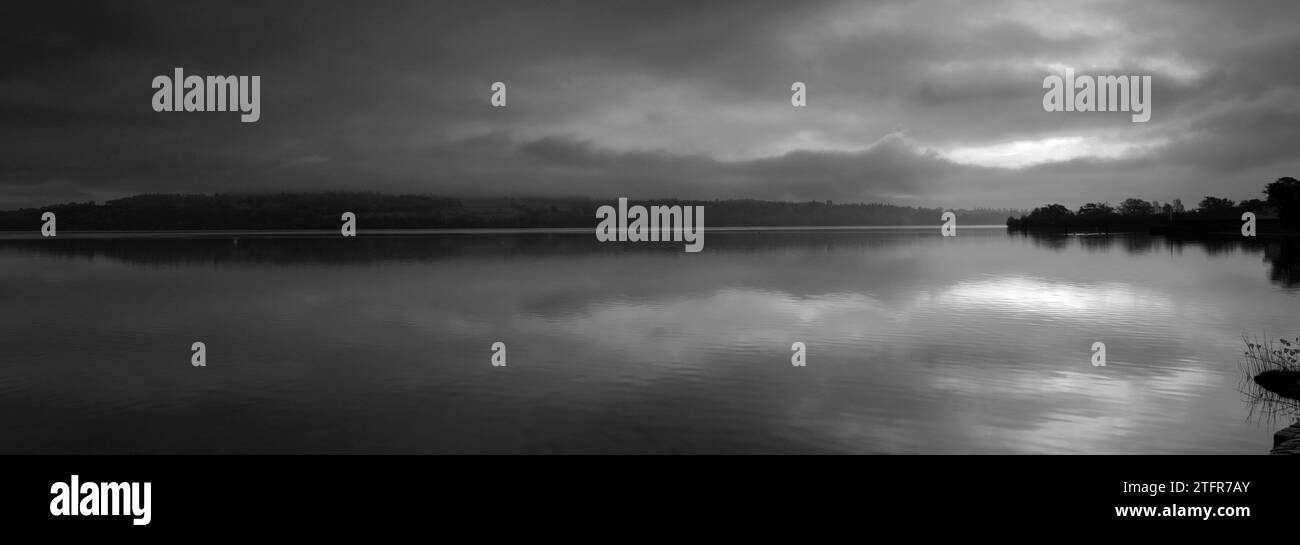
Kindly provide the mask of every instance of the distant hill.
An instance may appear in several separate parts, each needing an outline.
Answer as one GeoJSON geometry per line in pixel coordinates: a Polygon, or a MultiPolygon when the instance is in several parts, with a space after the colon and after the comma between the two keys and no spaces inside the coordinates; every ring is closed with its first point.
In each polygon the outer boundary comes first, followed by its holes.
{"type": "MultiPolygon", "coordinates": [[[[595,227],[597,207],[617,201],[580,198],[532,198],[462,199],[421,195],[394,195],[374,193],[329,192],[309,193],[183,195],[179,194],[146,194],[99,203],[70,203],[0,212],[0,230],[39,230],[42,212],[55,212],[60,230],[77,231],[116,230],[211,230],[338,229],[342,212],[355,212],[360,228],[480,228],[595,227]]],[[[829,202],[784,202],[749,200],[645,200],[631,204],[704,205],[707,227],[773,226],[834,226],[939,225],[945,209],[895,206],[886,204],[836,204],[829,202]]],[[[955,210],[960,225],[1003,224],[1006,218],[1022,211],[1002,209],[955,210]]]]}

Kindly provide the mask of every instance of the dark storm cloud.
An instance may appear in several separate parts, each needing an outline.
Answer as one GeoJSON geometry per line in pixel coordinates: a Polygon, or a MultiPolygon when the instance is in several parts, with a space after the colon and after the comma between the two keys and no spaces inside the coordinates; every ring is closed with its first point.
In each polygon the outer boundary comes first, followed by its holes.
{"type": "Polygon", "coordinates": [[[540,2],[168,2],[58,3],[5,7],[0,28],[5,62],[0,85],[0,207],[113,197],[132,193],[347,189],[454,194],[883,200],[913,204],[1027,206],[1047,201],[1117,200],[1126,196],[1194,199],[1208,191],[1245,199],[1274,177],[1296,174],[1300,75],[1291,58],[1300,43],[1300,7],[1293,3],[1077,2],[540,2]],[[1134,125],[1124,115],[1052,114],[1041,110],[1042,76],[1063,65],[1097,73],[1151,74],[1156,85],[1153,121],[1134,125]],[[149,108],[151,78],[178,66],[193,74],[262,75],[262,120],[252,125],[223,113],[157,114],[149,108]],[[509,84],[509,108],[490,108],[488,86],[499,79],[509,84]],[[809,84],[809,107],[789,107],[789,85],[796,80],[809,84]]]}
{"type": "MultiPolygon", "coordinates": [[[[586,194],[657,198],[691,195],[701,198],[734,198],[735,194],[768,199],[810,199],[869,200],[886,196],[902,200],[917,200],[928,188],[926,178],[954,168],[950,163],[918,152],[900,137],[890,136],[863,150],[852,152],[793,151],[776,157],[725,161],[702,155],[680,155],[657,151],[612,151],[588,142],[557,138],[514,142],[502,135],[493,135],[437,148],[428,159],[428,165],[449,164],[457,157],[470,157],[476,160],[459,162],[457,170],[434,174],[440,184],[457,187],[461,193],[497,192],[496,179],[526,179],[530,185],[507,187],[510,194],[586,194]]],[[[409,167],[420,172],[426,165],[417,162],[409,167]]]]}

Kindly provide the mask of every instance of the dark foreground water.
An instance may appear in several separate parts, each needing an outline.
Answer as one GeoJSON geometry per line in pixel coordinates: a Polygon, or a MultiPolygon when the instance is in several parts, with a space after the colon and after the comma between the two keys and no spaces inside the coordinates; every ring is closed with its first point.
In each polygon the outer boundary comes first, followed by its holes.
{"type": "Polygon", "coordinates": [[[1149,237],[1025,237],[1000,230],[965,229],[954,239],[928,229],[708,233],[704,253],[686,255],[679,244],[598,244],[590,232],[443,234],[378,237],[177,237],[0,238],[0,453],[171,452],[191,453],[466,452],[1266,453],[1277,425],[1247,419],[1237,364],[1243,334],[1274,337],[1300,335],[1300,300],[1295,249],[1275,244],[1177,243],[1149,237]],[[189,365],[193,341],[207,343],[208,367],[189,365]],[[807,367],[790,365],[791,343],[807,344],[807,367]],[[491,344],[506,342],[508,366],[491,366],[491,344]],[[1106,343],[1108,366],[1092,366],[1092,343],[1106,343]]]}

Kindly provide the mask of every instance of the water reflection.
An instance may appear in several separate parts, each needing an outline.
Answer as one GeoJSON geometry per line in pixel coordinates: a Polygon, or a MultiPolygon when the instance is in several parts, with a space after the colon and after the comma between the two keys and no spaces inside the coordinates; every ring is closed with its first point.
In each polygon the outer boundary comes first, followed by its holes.
{"type": "Polygon", "coordinates": [[[1272,281],[1288,287],[1300,287],[1300,241],[1289,241],[1285,242],[1275,242],[1264,245],[1264,261],[1270,265],[1272,281]]]}
{"type": "Polygon", "coordinates": [[[1245,421],[1234,369],[1242,332],[1297,331],[1294,283],[1278,282],[1277,267],[1294,269],[1294,256],[1264,245],[1174,242],[1152,237],[1042,237],[965,229],[955,240],[917,231],[711,232],[703,254],[684,254],[678,245],[600,245],[587,232],[376,237],[241,237],[237,245],[229,239],[0,240],[0,298],[11,311],[0,316],[0,451],[13,452],[667,451],[1002,452],[1258,452],[1269,432],[1245,421]],[[209,345],[210,367],[198,375],[188,365],[188,345],[199,337],[209,345]],[[491,368],[488,347],[498,339],[509,343],[510,367],[491,368]],[[1109,366],[1092,368],[1090,346],[1097,339],[1108,343],[1109,366]],[[789,366],[790,342],[808,344],[808,368],[789,366]]]}
{"type": "Polygon", "coordinates": [[[1240,254],[1262,257],[1263,262],[1269,265],[1271,279],[1280,286],[1291,288],[1300,287],[1300,239],[1292,237],[1284,238],[1234,239],[1226,238],[1194,239],[1170,239],[1159,236],[1151,236],[1135,234],[1119,235],[1069,235],[1057,233],[1019,233],[1008,235],[1032,241],[1034,247],[1057,251],[1063,251],[1076,245],[1088,251],[1109,252],[1121,247],[1128,254],[1145,254],[1159,251],[1177,255],[1190,248],[1212,256],[1230,256],[1240,254]]]}
{"type": "MultiPolygon", "coordinates": [[[[659,253],[671,249],[671,243],[641,244],[592,244],[587,230],[560,230],[537,233],[510,231],[464,234],[412,231],[345,241],[326,232],[310,236],[286,236],[276,233],[243,233],[195,238],[175,237],[85,237],[67,236],[51,240],[28,235],[0,235],[0,252],[90,259],[103,258],[156,266],[164,265],[253,263],[268,264],[337,264],[445,259],[477,255],[516,257],[562,254],[659,253]]],[[[1019,232],[1005,236],[1028,241],[1036,248],[1062,252],[1077,247],[1085,251],[1107,253],[1122,249],[1128,255],[1140,255],[1162,251],[1176,256],[1189,247],[1213,256],[1242,254],[1260,257],[1269,266],[1272,280],[1282,287],[1300,287],[1300,239],[1174,239],[1142,235],[1075,235],[1019,232]]],[[[709,245],[712,250],[744,253],[794,247],[807,252],[809,244],[821,245],[820,251],[832,252],[839,248],[851,251],[898,243],[897,234],[918,235],[928,230],[912,229],[882,232],[846,229],[805,232],[776,230],[721,233],[717,242],[709,245]]],[[[979,233],[982,238],[997,234],[992,230],[979,233]]]]}

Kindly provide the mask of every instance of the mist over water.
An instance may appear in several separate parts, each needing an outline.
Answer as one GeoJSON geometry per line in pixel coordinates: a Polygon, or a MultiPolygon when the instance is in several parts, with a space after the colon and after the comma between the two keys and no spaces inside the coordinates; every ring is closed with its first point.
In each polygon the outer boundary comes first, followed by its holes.
{"type": "Polygon", "coordinates": [[[1250,420],[1237,385],[1242,335],[1295,336],[1300,324],[1295,248],[1238,242],[1184,243],[1146,236],[1038,237],[970,227],[947,239],[928,229],[711,231],[703,253],[685,254],[679,244],[601,244],[588,231],[466,234],[408,233],[359,238],[253,235],[201,238],[0,238],[0,453],[597,452],[1134,453],[1266,453],[1273,428],[1250,420]],[[508,367],[492,367],[490,346],[500,340],[508,346],[508,367]],[[190,344],[206,342],[208,367],[190,366],[190,344]],[[790,366],[790,345],[807,344],[807,367],[790,366]],[[1092,367],[1090,346],[1106,342],[1108,366],[1092,367]]]}

